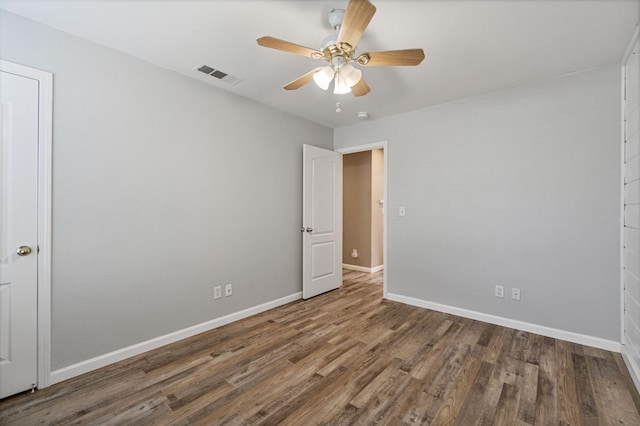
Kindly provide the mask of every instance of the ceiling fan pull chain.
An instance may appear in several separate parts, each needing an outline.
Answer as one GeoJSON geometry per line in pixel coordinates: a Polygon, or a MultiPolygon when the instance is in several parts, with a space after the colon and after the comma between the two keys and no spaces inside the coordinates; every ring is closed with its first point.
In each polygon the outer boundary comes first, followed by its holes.
{"type": "MultiPolygon", "coordinates": [[[[341,100],[342,92],[334,89],[334,93],[337,93],[336,112],[337,114],[341,113],[342,109],[342,105],[340,101],[341,100]]],[[[339,67],[336,71],[336,73],[334,81],[334,87],[338,87],[340,83],[341,79],[341,70],[339,67]]]]}

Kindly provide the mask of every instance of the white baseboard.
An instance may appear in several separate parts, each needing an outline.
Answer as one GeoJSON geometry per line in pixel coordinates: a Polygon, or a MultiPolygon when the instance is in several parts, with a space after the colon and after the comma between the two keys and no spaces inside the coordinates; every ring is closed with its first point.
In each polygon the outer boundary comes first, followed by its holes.
{"type": "Polygon", "coordinates": [[[53,371],[50,376],[50,384],[55,384],[86,373],[140,354],[216,328],[257,314],[294,301],[298,300],[302,298],[302,293],[298,292],[288,296],[218,318],[133,345],[53,371]]]}
{"type": "Polygon", "coordinates": [[[384,265],[380,265],[372,268],[364,267],[355,265],[345,264],[343,262],[342,267],[345,269],[368,273],[374,273],[380,271],[384,269],[384,265]]]}
{"type": "Polygon", "coordinates": [[[451,314],[462,317],[498,325],[545,336],[580,344],[615,352],[621,352],[621,346],[620,342],[608,340],[596,337],[553,328],[516,320],[442,304],[396,294],[389,293],[386,298],[389,300],[451,314]]]}
{"type": "Polygon", "coordinates": [[[629,350],[626,345],[622,345],[621,353],[624,361],[635,386],[640,394],[640,366],[633,361],[633,357],[629,355],[627,351],[629,350]]]}

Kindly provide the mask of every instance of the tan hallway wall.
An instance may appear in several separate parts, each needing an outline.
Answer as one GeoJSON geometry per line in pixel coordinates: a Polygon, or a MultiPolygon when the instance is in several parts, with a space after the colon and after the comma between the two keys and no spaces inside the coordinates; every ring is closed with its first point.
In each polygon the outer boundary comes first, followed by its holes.
{"type": "Polygon", "coordinates": [[[367,151],[343,155],[343,263],[356,266],[371,267],[371,202],[372,192],[371,180],[372,172],[371,165],[372,151],[367,151]],[[353,258],[351,254],[355,248],[358,253],[358,258],[353,258]]]}
{"type": "Polygon", "coordinates": [[[371,221],[371,267],[376,267],[384,264],[383,251],[383,206],[381,203],[384,197],[384,149],[375,149],[371,151],[372,153],[372,178],[371,221]]]}
{"type": "Polygon", "coordinates": [[[344,179],[343,196],[343,264],[371,268],[383,265],[383,220],[382,207],[380,203],[384,196],[384,154],[382,149],[374,150],[343,155],[343,175],[344,179]],[[355,248],[359,256],[355,259],[352,254],[355,248]]]}

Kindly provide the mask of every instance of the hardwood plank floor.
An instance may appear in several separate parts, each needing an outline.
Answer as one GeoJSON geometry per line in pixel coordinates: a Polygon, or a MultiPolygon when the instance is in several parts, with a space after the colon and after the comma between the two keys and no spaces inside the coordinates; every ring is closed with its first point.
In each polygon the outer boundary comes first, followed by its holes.
{"type": "Polygon", "coordinates": [[[382,300],[381,273],[373,274],[345,271],[343,288],[306,301],[298,301],[167,346],[33,393],[25,393],[0,401],[0,425],[80,424],[241,425],[379,424],[538,425],[640,425],[639,397],[619,354],[393,302],[382,300]]]}

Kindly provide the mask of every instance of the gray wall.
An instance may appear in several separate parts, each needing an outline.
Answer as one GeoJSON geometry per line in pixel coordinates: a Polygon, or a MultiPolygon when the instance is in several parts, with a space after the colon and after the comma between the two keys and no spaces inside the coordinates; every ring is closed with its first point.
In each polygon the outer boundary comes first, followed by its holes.
{"type": "Polygon", "coordinates": [[[620,172],[620,65],[612,66],[506,90],[335,130],[333,147],[338,148],[388,140],[388,258],[386,262],[388,292],[612,340],[620,341],[619,232],[620,172]],[[521,287],[522,302],[509,300],[510,287],[521,287]],[[506,298],[501,300],[493,296],[495,284],[505,285],[506,298]],[[398,206],[406,206],[406,217],[398,217],[398,206]]]}
{"type": "Polygon", "coordinates": [[[332,148],[332,130],[281,112],[11,14],[0,12],[0,58],[54,73],[53,202],[52,366],[56,369],[177,330],[301,291],[301,156],[303,143],[332,148]],[[215,301],[211,298],[213,285],[233,283],[234,296],[215,301]]]}

